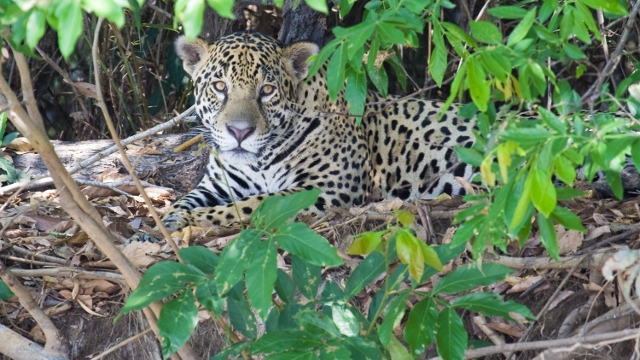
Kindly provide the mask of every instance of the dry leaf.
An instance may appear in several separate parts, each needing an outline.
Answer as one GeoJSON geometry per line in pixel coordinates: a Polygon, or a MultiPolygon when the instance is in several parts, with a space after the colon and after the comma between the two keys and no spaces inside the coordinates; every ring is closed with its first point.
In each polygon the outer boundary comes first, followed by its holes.
{"type": "Polygon", "coordinates": [[[610,221],[606,219],[603,215],[598,213],[594,213],[592,216],[592,217],[597,224],[600,225],[606,225],[610,224],[610,221]]]}
{"type": "Polygon", "coordinates": [[[572,230],[564,231],[562,235],[558,234],[559,236],[558,242],[559,250],[560,255],[564,255],[573,253],[577,251],[580,247],[584,239],[584,233],[579,231],[572,230]]]}
{"type": "Polygon", "coordinates": [[[13,140],[8,144],[6,145],[7,147],[15,150],[21,152],[28,152],[32,150],[33,150],[33,146],[30,144],[29,140],[25,137],[18,137],[13,140]]]}
{"type": "Polygon", "coordinates": [[[516,338],[519,338],[523,336],[524,332],[518,325],[511,324],[507,323],[495,322],[490,322],[485,325],[492,329],[516,338]]]}
{"type": "Polygon", "coordinates": [[[575,294],[574,293],[573,291],[561,291],[558,295],[551,303],[549,306],[548,310],[551,310],[555,308],[561,302],[571,295],[575,294]]]}
{"type": "MultiPolygon", "coordinates": [[[[531,276],[524,279],[524,280],[514,284],[512,288],[507,291],[507,293],[515,293],[524,291],[543,278],[542,276],[531,276]]],[[[508,278],[506,281],[509,282],[508,278]]]]}
{"type": "Polygon", "coordinates": [[[97,91],[95,85],[90,83],[84,82],[75,82],[70,85],[74,86],[77,91],[83,96],[95,99],[98,99],[97,91]]]}
{"type": "Polygon", "coordinates": [[[589,241],[597,238],[602,235],[607,233],[611,233],[611,231],[608,225],[604,225],[606,226],[601,226],[594,229],[590,228],[589,228],[586,236],[584,240],[585,241],[589,241]]]}
{"type": "Polygon", "coordinates": [[[124,247],[122,250],[123,254],[137,267],[145,268],[162,259],[152,255],[161,252],[161,247],[158,243],[144,242],[132,242],[124,247]]]}

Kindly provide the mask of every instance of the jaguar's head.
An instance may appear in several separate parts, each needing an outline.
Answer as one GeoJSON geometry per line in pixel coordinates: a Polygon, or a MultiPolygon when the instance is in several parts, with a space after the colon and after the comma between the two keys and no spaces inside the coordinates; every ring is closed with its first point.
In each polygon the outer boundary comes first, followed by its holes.
{"type": "Polygon", "coordinates": [[[301,42],[285,46],[274,39],[257,33],[243,32],[229,35],[210,45],[200,38],[192,42],[181,36],[176,43],[176,50],[183,63],[184,68],[194,81],[197,113],[209,132],[208,137],[211,146],[219,151],[224,160],[235,162],[252,162],[269,143],[289,127],[291,115],[290,106],[297,98],[298,85],[306,78],[309,66],[308,58],[318,52],[318,46],[309,42],[301,42]]]}

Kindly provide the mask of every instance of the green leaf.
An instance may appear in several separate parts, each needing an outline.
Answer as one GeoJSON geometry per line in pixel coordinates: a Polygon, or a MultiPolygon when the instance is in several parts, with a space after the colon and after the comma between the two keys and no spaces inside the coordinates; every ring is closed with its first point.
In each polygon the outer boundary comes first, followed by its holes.
{"type": "Polygon", "coordinates": [[[307,79],[311,79],[325,63],[329,57],[333,54],[336,47],[341,46],[342,42],[338,39],[334,39],[321,48],[319,53],[310,57],[308,61],[312,62],[308,71],[307,79]]]}
{"type": "Polygon", "coordinates": [[[529,176],[531,177],[531,190],[530,197],[536,209],[547,217],[549,216],[556,206],[556,191],[549,175],[545,172],[537,168],[530,170],[529,176]]]}
{"type": "Polygon", "coordinates": [[[561,134],[567,134],[567,127],[566,123],[561,120],[554,114],[550,111],[543,107],[539,107],[538,110],[544,123],[546,124],[554,130],[561,134]]]}
{"type": "Polygon", "coordinates": [[[365,232],[357,235],[347,252],[347,254],[352,255],[366,255],[370,253],[376,249],[380,243],[383,235],[387,233],[385,229],[384,231],[372,232],[365,232]]]}
{"type": "Polygon", "coordinates": [[[572,163],[564,156],[560,155],[555,158],[554,166],[555,174],[561,181],[570,186],[573,186],[574,182],[576,178],[576,170],[572,163]]]}
{"type": "Polygon", "coordinates": [[[239,282],[242,278],[242,275],[247,268],[259,243],[263,233],[254,229],[245,229],[223,249],[216,271],[215,283],[217,288],[218,294],[223,295],[239,282]]]}
{"type": "Polygon", "coordinates": [[[363,116],[365,106],[367,90],[367,80],[364,72],[358,72],[350,71],[347,80],[345,91],[345,97],[350,107],[349,111],[352,115],[359,116],[363,116]]]}
{"type": "Polygon", "coordinates": [[[37,45],[39,41],[45,33],[46,26],[46,18],[45,13],[37,8],[33,8],[27,20],[26,27],[29,30],[26,32],[25,41],[27,46],[33,49],[37,45]]]}
{"type": "Polygon", "coordinates": [[[351,352],[352,356],[351,358],[355,360],[378,359],[384,359],[383,355],[380,350],[373,341],[367,340],[361,337],[348,337],[344,339],[344,346],[351,352]]]}
{"type": "Polygon", "coordinates": [[[226,298],[220,298],[217,294],[215,286],[214,279],[212,278],[204,284],[197,287],[196,292],[196,297],[199,303],[205,307],[209,311],[219,316],[224,311],[224,307],[226,303],[226,298]]]}
{"type": "Polygon", "coordinates": [[[395,336],[391,336],[390,340],[386,347],[386,349],[390,355],[392,360],[412,360],[414,359],[408,352],[406,348],[395,336]]]}
{"type": "Polygon", "coordinates": [[[0,299],[2,300],[6,300],[14,296],[13,292],[10,289],[5,282],[0,280],[0,299]]]}
{"type": "Polygon", "coordinates": [[[228,360],[230,356],[237,357],[247,346],[252,343],[248,342],[242,342],[236,343],[229,347],[227,347],[221,350],[214,356],[209,360],[228,360]]]}
{"type": "Polygon", "coordinates": [[[489,292],[478,292],[465,295],[455,300],[452,304],[455,307],[462,308],[481,313],[488,316],[499,316],[509,320],[514,320],[511,316],[512,312],[518,314],[525,318],[535,319],[535,317],[526,306],[519,304],[512,300],[504,302],[503,298],[500,295],[489,292]]]}
{"type": "Polygon", "coordinates": [[[579,47],[576,46],[570,43],[565,43],[563,48],[566,55],[571,58],[577,60],[586,58],[586,56],[579,47]]]}
{"type": "Polygon", "coordinates": [[[190,246],[190,247],[179,249],[179,255],[183,262],[187,264],[191,265],[195,267],[201,271],[206,274],[214,274],[215,267],[216,267],[219,261],[219,257],[214,252],[203,246],[190,246]]]}
{"type": "Polygon", "coordinates": [[[616,0],[580,0],[580,2],[585,4],[590,7],[597,10],[603,10],[615,14],[624,16],[628,14],[628,10],[623,4],[616,0]]]}
{"type": "Polygon", "coordinates": [[[451,246],[456,246],[465,243],[469,240],[476,235],[478,227],[484,226],[486,216],[482,214],[478,214],[471,219],[462,223],[458,229],[457,229],[451,244],[451,246]]]}
{"type": "Polygon", "coordinates": [[[393,212],[396,214],[397,218],[401,225],[406,226],[404,227],[409,226],[414,223],[415,219],[415,216],[410,212],[406,210],[394,210],[393,212]]]}
{"type": "MultiPolygon", "coordinates": [[[[363,49],[365,42],[370,38],[374,31],[376,26],[375,21],[377,17],[374,12],[370,14],[374,17],[367,18],[366,22],[363,22],[357,25],[356,25],[344,30],[348,32],[349,36],[345,38],[345,45],[347,48],[348,59],[352,59],[354,56],[356,54],[363,49]]],[[[358,60],[361,65],[362,63],[362,58],[356,60],[358,60]]]]}
{"type": "Polygon", "coordinates": [[[295,293],[296,287],[293,281],[289,275],[281,269],[277,269],[277,276],[276,281],[274,286],[277,294],[284,303],[288,304],[292,304],[295,300],[295,293]]]}
{"type": "Polygon", "coordinates": [[[409,265],[409,271],[412,277],[417,280],[421,278],[424,271],[424,257],[419,245],[420,240],[415,237],[407,230],[401,230],[396,233],[396,250],[399,258],[403,264],[409,265]]]}
{"type": "Polygon", "coordinates": [[[345,301],[349,301],[353,297],[359,293],[363,288],[386,270],[385,256],[378,252],[372,252],[359,264],[351,274],[347,282],[344,292],[344,297],[345,301]]]}
{"type": "Polygon", "coordinates": [[[445,307],[439,314],[436,325],[436,338],[437,352],[443,359],[452,360],[459,360],[463,359],[465,351],[467,347],[467,334],[461,319],[453,308],[445,307]]]}
{"type": "Polygon", "coordinates": [[[206,275],[193,266],[170,261],[153,264],[143,276],[137,288],[131,294],[121,310],[121,314],[136,310],[140,310],[155,301],[161,300],[181,290],[187,289],[195,285],[204,284],[207,280],[206,275]]]}
{"type": "Polygon", "coordinates": [[[315,300],[317,293],[317,291],[321,281],[321,267],[311,264],[304,260],[296,256],[292,256],[291,260],[293,276],[294,280],[302,294],[310,300],[315,300]]]}
{"type": "Polygon", "coordinates": [[[310,8],[321,13],[326,14],[328,13],[328,9],[326,0],[305,0],[305,1],[310,8]]]}
{"type": "Polygon", "coordinates": [[[500,7],[491,8],[487,10],[492,16],[502,19],[520,19],[524,17],[524,16],[528,14],[527,10],[524,9],[517,6],[498,6],[500,7]]]}
{"type": "Polygon", "coordinates": [[[404,44],[404,35],[402,31],[397,28],[395,24],[391,24],[383,21],[378,22],[375,34],[377,34],[385,45],[388,44],[404,44]]]}
{"type": "Polygon", "coordinates": [[[175,6],[176,19],[182,23],[185,36],[189,39],[195,39],[200,34],[202,27],[205,4],[204,0],[190,0],[184,2],[184,7],[175,6]]]}
{"type": "Polygon", "coordinates": [[[268,240],[260,243],[253,255],[253,258],[247,269],[245,276],[245,280],[248,298],[262,319],[266,319],[270,307],[272,303],[272,295],[277,275],[276,273],[277,267],[277,249],[273,240],[268,240]]]}
{"type": "Polygon", "coordinates": [[[327,281],[319,299],[324,302],[339,301],[344,298],[344,293],[342,289],[339,285],[332,281],[327,281]]]}
{"type": "Polygon", "coordinates": [[[82,33],[83,19],[83,15],[81,5],[81,0],[60,0],[57,4],[54,14],[59,20],[60,24],[64,24],[64,30],[58,31],[58,43],[62,56],[67,60],[74,50],[78,39],[82,33]]]}
{"type": "Polygon", "coordinates": [[[639,139],[635,141],[631,147],[631,156],[634,164],[636,168],[640,171],[640,139],[639,139]]]}
{"type": "Polygon", "coordinates": [[[434,300],[432,297],[426,297],[415,305],[409,315],[404,331],[404,339],[409,345],[411,350],[411,354],[418,356],[423,354],[426,348],[433,341],[435,333],[435,326],[438,316],[438,309],[434,300]]]}
{"type": "Polygon", "coordinates": [[[307,208],[314,204],[317,200],[321,190],[314,188],[315,189],[301,191],[284,196],[271,196],[263,201],[254,212],[251,217],[251,222],[255,224],[256,228],[265,230],[265,231],[277,228],[296,215],[299,211],[307,208]]]}
{"type": "Polygon", "coordinates": [[[471,33],[475,39],[490,45],[498,45],[502,43],[502,35],[499,29],[492,23],[485,21],[472,21],[468,24],[470,25],[471,33]]]}
{"type": "Polygon", "coordinates": [[[383,65],[379,68],[373,65],[370,69],[368,65],[367,67],[368,73],[371,80],[383,97],[386,97],[388,93],[388,76],[383,65]]]}
{"type": "Polygon", "coordinates": [[[230,321],[233,327],[249,339],[255,339],[257,336],[256,319],[251,309],[249,304],[243,296],[236,297],[232,296],[227,296],[227,312],[230,321]]]}
{"type": "Polygon", "coordinates": [[[279,227],[273,238],[281,248],[315,265],[322,266],[338,266],[343,264],[342,259],[337,255],[337,250],[328,243],[326,239],[311,230],[303,223],[296,222],[294,223],[288,223],[279,227]]]}
{"type": "Polygon", "coordinates": [[[483,155],[478,152],[477,150],[460,146],[456,146],[454,150],[455,150],[456,154],[460,160],[465,163],[470,165],[479,167],[482,163],[484,159],[483,155]]]}
{"type": "Polygon", "coordinates": [[[235,18],[233,12],[234,0],[207,0],[208,5],[216,11],[220,16],[231,19],[235,18]]]}
{"type": "Polygon", "coordinates": [[[552,221],[543,215],[544,214],[539,213],[537,218],[538,222],[539,229],[541,241],[545,248],[549,254],[554,260],[559,261],[559,251],[558,247],[557,234],[554,226],[552,221]]]}
{"type": "Polygon", "coordinates": [[[315,329],[319,329],[322,330],[322,335],[328,335],[335,338],[340,338],[342,335],[331,319],[326,316],[325,314],[311,310],[306,310],[297,313],[293,316],[296,323],[300,326],[299,330],[312,334],[315,333],[315,329]]]}
{"type": "Polygon", "coordinates": [[[447,67],[447,49],[443,46],[434,46],[431,56],[429,60],[429,73],[436,83],[438,87],[441,87],[447,67]]]}
{"type": "Polygon", "coordinates": [[[586,234],[586,230],[583,226],[579,217],[571,211],[565,208],[560,206],[556,206],[550,217],[564,227],[568,229],[585,232],[586,234]]]}
{"type": "Polygon", "coordinates": [[[123,12],[122,5],[129,6],[129,2],[117,4],[116,2],[112,1],[101,1],[83,0],[82,4],[85,11],[94,13],[97,17],[103,17],[116,24],[117,27],[120,28],[124,25],[125,21],[124,10],[123,12]]]}
{"type": "Polygon", "coordinates": [[[405,310],[406,302],[411,292],[405,291],[394,299],[388,306],[382,323],[378,329],[378,334],[380,341],[385,348],[388,345],[391,337],[393,337],[393,329],[398,326],[404,314],[405,310]]]}
{"type": "Polygon", "coordinates": [[[181,295],[165,304],[162,308],[159,315],[157,324],[160,338],[162,341],[162,353],[164,358],[168,358],[185,344],[198,323],[198,311],[194,301],[194,297],[192,291],[184,291],[181,295]]]}
{"type": "Polygon", "coordinates": [[[524,39],[531,28],[535,20],[535,16],[537,12],[537,7],[531,8],[526,15],[513,30],[509,36],[507,42],[507,46],[512,46],[518,43],[524,39]]]}
{"type": "Polygon", "coordinates": [[[424,262],[431,267],[438,271],[442,271],[443,267],[438,255],[434,249],[430,246],[421,241],[418,242],[418,243],[423,256],[424,262]]]}
{"type": "Polygon", "coordinates": [[[503,279],[509,274],[513,273],[513,270],[505,266],[493,263],[482,264],[482,271],[472,264],[460,267],[445,276],[441,278],[432,291],[433,295],[441,293],[453,294],[469,290],[475,287],[489,285],[499,280],[503,279]]]}
{"type": "Polygon", "coordinates": [[[325,345],[322,339],[314,337],[306,332],[298,330],[289,329],[277,331],[269,332],[265,334],[258,340],[252,344],[249,350],[249,354],[264,354],[268,353],[312,349],[317,349],[325,345]]]}
{"type": "Polygon", "coordinates": [[[320,355],[319,353],[320,360],[333,360],[352,359],[351,353],[341,342],[335,341],[334,342],[330,342],[324,347],[320,349],[320,355]]]}
{"type": "Polygon", "coordinates": [[[337,49],[332,56],[327,67],[327,85],[330,97],[333,102],[336,99],[339,91],[342,89],[346,75],[345,70],[347,62],[347,51],[346,46],[342,45],[337,48],[337,49]]]}
{"type": "Polygon", "coordinates": [[[360,328],[358,321],[356,317],[350,309],[349,305],[338,304],[340,303],[334,303],[331,307],[332,318],[340,333],[348,337],[352,336],[356,336],[359,334],[360,328]]]}
{"type": "Polygon", "coordinates": [[[467,60],[468,66],[468,73],[467,78],[471,96],[473,101],[481,112],[486,112],[488,107],[488,103],[490,96],[490,84],[486,80],[486,75],[481,63],[474,57],[472,57],[467,60]]]}

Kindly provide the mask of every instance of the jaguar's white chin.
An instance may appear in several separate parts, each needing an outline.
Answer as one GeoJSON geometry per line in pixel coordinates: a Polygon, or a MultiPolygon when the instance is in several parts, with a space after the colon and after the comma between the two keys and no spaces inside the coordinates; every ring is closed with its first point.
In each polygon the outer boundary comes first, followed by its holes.
{"type": "Polygon", "coordinates": [[[244,149],[240,148],[236,148],[234,149],[220,152],[221,161],[222,160],[231,164],[246,163],[252,163],[257,159],[257,155],[244,149]]]}

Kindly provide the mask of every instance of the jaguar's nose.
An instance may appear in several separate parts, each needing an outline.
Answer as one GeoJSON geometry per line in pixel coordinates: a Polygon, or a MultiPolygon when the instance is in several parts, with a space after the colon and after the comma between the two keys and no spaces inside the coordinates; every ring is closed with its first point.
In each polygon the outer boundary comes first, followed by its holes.
{"type": "Polygon", "coordinates": [[[243,129],[235,128],[237,127],[226,125],[227,129],[237,141],[239,146],[242,142],[242,141],[255,131],[255,126],[253,127],[248,127],[243,129]]]}

